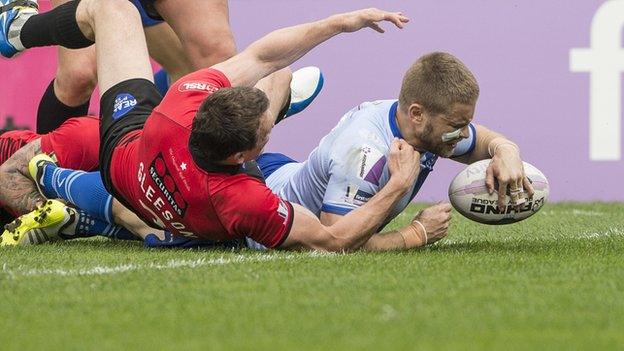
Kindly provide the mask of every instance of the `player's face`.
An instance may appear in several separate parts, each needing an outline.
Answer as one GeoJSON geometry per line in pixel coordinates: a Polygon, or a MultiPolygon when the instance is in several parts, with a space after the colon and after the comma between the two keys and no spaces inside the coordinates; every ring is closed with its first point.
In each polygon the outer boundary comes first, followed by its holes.
{"type": "Polygon", "coordinates": [[[455,104],[448,115],[442,114],[432,116],[427,114],[425,125],[419,139],[424,143],[427,150],[443,157],[447,157],[451,156],[458,142],[469,137],[469,124],[473,117],[475,105],[455,104]]]}

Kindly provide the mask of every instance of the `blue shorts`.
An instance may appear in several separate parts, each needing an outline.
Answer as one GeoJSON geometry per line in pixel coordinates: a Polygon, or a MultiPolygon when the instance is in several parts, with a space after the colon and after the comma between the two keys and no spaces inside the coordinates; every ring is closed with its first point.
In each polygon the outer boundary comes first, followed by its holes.
{"type": "Polygon", "coordinates": [[[298,162],[285,155],[280,153],[264,153],[259,155],[256,161],[259,167],[262,172],[265,179],[266,179],[274,172],[281,167],[287,164],[292,163],[296,163],[298,162]]]}
{"type": "Polygon", "coordinates": [[[140,0],[130,0],[135,6],[138,10],[140,14],[143,27],[150,27],[161,23],[164,21],[154,19],[147,13],[140,0]]]}

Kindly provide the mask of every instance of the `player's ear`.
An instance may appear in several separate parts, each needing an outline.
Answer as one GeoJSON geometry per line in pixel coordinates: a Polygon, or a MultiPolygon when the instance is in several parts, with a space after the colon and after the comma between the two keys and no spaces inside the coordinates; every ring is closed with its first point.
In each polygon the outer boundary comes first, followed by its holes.
{"type": "Polygon", "coordinates": [[[225,164],[232,164],[230,165],[239,164],[243,164],[245,161],[245,153],[243,152],[238,152],[236,153],[231,155],[227,157],[224,161],[225,164]]]}
{"type": "Polygon", "coordinates": [[[243,164],[246,160],[246,156],[245,152],[239,152],[235,154],[234,155],[235,159],[237,164],[243,164]]]}
{"type": "Polygon", "coordinates": [[[421,105],[417,103],[412,103],[408,108],[408,115],[411,121],[415,122],[415,123],[419,124],[423,123],[424,118],[422,105],[421,105]]]}

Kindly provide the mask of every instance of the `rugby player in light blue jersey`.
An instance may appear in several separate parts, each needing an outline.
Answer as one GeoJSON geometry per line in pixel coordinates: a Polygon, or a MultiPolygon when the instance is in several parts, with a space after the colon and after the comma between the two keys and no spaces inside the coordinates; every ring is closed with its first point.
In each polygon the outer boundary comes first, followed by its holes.
{"type": "MultiPolygon", "coordinates": [[[[503,207],[508,188],[513,200],[518,205],[533,194],[533,189],[525,176],[518,146],[500,134],[472,122],[479,91],[475,77],[460,60],[448,53],[432,53],[419,58],[406,73],[398,100],[381,100],[362,103],[346,113],[335,128],[325,137],[304,162],[299,163],[282,154],[268,153],[262,154],[257,161],[265,176],[267,185],[281,198],[302,205],[318,216],[324,225],[330,225],[346,214],[364,204],[388,182],[389,176],[387,161],[391,143],[396,138],[404,139],[421,153],[420,173],[411,190],[394,207],[380,229],[402,212],[415,197],[439,158],[449,158],[466,164],[492,157],[492,162],[487,171],[487,185],[490,193],[499,192],[499,206],[503,207]],[[499,182],[495,190],[495,179],[499,182]]],[[[404,249],[432,243],[446,236],[450,220],[451,206],[446,202],[429,208],[416,215],[412,223],[412,233],[401,230],[373,235],[362,249],[377,251],[404,249]]]]}

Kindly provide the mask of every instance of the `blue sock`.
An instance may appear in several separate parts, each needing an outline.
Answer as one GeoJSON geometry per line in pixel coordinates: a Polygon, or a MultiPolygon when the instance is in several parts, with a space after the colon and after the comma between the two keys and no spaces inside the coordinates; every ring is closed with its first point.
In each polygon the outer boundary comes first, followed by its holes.
{"type": "Polygon", "coordinates": [[[108,223],[90,215],[83,210],[77,209],[78,216],[75,222],[74,233],[72,234],[78,237],[89,237],[98,235],[113,239],[126,240],[141,240],[123,227],[108,223]]]}
{"type": "Polygon", "coordinates": [[[154,82],[158,90],[162,96],[164,96],[168,90],[170,85],[170,77],[167,72],[163,69],[158,70],[154,75],[154,82]]]}
{"type": "Polygon", "coordinates": [[[92,216],[108,223],[114,223],[112,217],[112,197],[105,188],[101,179],[100,172],[88,172],[65,169],[49,164],[44,167],[42,180],[43,186],[42,190],[47,198],[61,198],[71,203],[77,207],[85,211],[92,216]]]}

